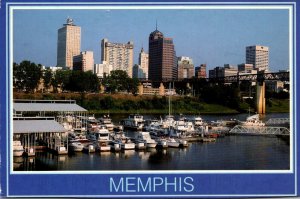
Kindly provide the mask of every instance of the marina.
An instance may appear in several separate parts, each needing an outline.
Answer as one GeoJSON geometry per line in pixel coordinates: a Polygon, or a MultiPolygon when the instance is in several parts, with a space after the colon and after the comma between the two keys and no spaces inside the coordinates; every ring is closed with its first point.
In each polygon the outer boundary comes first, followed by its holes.
{"type": "MultiPolygon", "coordinates": [[[[17,114],[17,110],[21,110],[20,105],[15,111],[17,116],[14,117],[14,132],[13,143],[14,165],[14,170],[26,170],[26,164],[30,163],[34,164],[41,159],[39,157],[57,156],[58,160],[65,160],[75,158],[80,154],[79,157],[91,156],[88,161],[93,161],[93,158],[107,156],[111,156],[110,162],[121,161],[125,164],[130,164],[127,159],[132,156],[137,156],[144,160],[156,157],[158,161],[174,162],[168,157],[172,156],[175,160],[177,155],[184,155],[188,160],[188,156],[201,158],[204,154],[200,151],[195,151],[195,147],[200,149],[207,146],[207,151],[213,157],[214,161],[219,162],[220,157],[216,154],[210,152],[210,148],[227,146],[228,149],[232,148],[235,150],[238,145],[243,152],[245,146],[236,141],[241,141],[247,145],[249,140],[254,147],[257,142],[262,144],[262,148],[257,151],[268,156],[267,159],[274,155],[282,156],[283,159],[289,158],[289,126],[279,126],[287,121],[287,114],[273,114],[267,115],[261,120],[259,115],[248,116],[244,114],[215,116],[210,115],[200,116],[167,115],[163,120],[161,116],[153,115],[122,115],[88,116],[87,112],[73,102],[51,102],[52,105],[46,105],[52,108],[50,113],[55,112],[56,117],[49,117],[46,110],[39,112],[32,108],[38,103],[48,104],[44,101],[42,102],[30,102],[23,106],[28,107],[37,112],[38,117],[27,117],[25,110],[17,114]],[[270,148],[264,149],[265,144],[274,143],[276,144],[281,143],[283,150],[265,154],[265,150],[270,151],[270,148]],[[124,130],[120,124],[124,124],[124,121],[132,121],[131,126],[124,126],[124,130]],[[56,110],[64,103],[65,112],[62,110],[56,110]],[[263,121],[271,121],[272,125],[267,124],[263,121]],[[70,103],[73,109],[67,109],[70,103]],[[124,160],[116,158],[126,157],[124,160]],[[234,116],[234,119],[228,118],[234,116]],[[257,135],[251,137],[248,135],[257,135]],[[277,125],[273,124],[277,121],[277,125]],[[161,156],[163,159],[159,160],[161,156]]],[[[256,152],[248,151],[244,158],[249,158],[249,155],[256,152]]],[[[235,152],[232,151],[227,154],[222,155],[226,157],[232,153],[240,153],[239,150],[235,152]]],[[[289,161],[283,163],[285,168],[289,167],[289,161]]],[[[96,167],[91,170],[101,170],[110,168],[100,168],[96,167]]],[[[172,169],[172,167],[158,167],[162,170],[167,169],[172,169]]],[[[247,169],[247,166],[240,165],[240,169],[247,169]]],[[[282,167],[274,165],[274,169],[282,169],[282,167]]],[[[185,160],[181,163],[175,163],[185,165],[185,160]]],[[[236,156],[233,161],[238,161],[236,156]]],[[[69,167],[73,169],[72,164],[67,167],[69,167]]],[[[197,169],[203,169],[199,165],[197,169]]],[[[131,167],[131,169],[143,169],[131,167]]]]}

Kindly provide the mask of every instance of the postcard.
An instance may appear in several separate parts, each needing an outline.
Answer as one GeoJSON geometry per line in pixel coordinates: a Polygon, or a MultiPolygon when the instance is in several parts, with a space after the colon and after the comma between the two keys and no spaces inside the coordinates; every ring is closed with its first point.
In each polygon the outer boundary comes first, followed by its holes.
{"type": "Polygon", "coordinates": [[[187,2],[173,1],[115,2],[91,1],[12,1],[0,0],[1,69],[0,78],[1,112],[0,197],[48,197],[145,198],[149,197],[164,198],[245,198],[299,197],[298,162],[298,85],[297,63],[299,55],[297,37],[300,28],[296,25],[299,18],[299,5],[294,1],[232,1],[211,2],[197,1],[187,2]]]}

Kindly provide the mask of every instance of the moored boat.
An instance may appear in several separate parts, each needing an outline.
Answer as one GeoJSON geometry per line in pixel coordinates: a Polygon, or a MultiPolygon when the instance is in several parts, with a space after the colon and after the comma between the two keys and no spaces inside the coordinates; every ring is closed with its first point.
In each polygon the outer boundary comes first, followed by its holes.
{"type": "Polygon", "coordinates": [[[24,149],[21,143],[21,141],[13,141],[13,156],[17,156],[15,157],[20,156],[22,156],[24,152],[24,149]]]}
{"type": "Polygon", "coordinates": [[[70,151],[73,151],[78,152],[82,151],[84,146],[83,147],[83,143],[82,145],[79,141],[72,141],[72,139],[69,143],[69,147],[70,151]]]}
{"type": "Polygon", "coordinates": [[[142,130],[144,126],[144,122],[145,122],[142,115],[136,114],[133,114],[129,115],[129,117],[123,120],[122,119],[122,123],[125,129],[126,128],[137,130],[142,130]]]}
{"type": "Polygon", "coordinates": [[[136,135],[136,140],[142,142],[144,142],[147,148],[155,148],[157,144],[157,142],[151,138],[151,137],[149,133],[150,132],[138,132],[137,137],[136,135]]]}

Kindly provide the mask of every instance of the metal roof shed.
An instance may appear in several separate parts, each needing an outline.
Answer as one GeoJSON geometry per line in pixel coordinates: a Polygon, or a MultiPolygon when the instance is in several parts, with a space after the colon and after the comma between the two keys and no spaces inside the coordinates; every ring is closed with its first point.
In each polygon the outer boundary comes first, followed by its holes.
{"type": "Polygon", "coordinates": [[[76,104],[62,103],[16,103],[16,101],[13,105],[13,108],[15,112],[87,112],[87,110],[83,108],[76,104]]]}
{"type": "Polygon", "coordinates": [[[66,130],[64,127],[54,120],[14,120],[13,123],[13,130],[14,134],[33,133],[44,133],[49,132],[53,133],[57,132],[66,132],[66,130]]]}

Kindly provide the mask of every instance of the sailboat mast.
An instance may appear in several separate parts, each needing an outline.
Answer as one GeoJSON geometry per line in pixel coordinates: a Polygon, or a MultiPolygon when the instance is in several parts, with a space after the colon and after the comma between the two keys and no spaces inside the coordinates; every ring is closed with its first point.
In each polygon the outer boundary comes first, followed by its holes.
{"type": "Polygon", "coordinates": [[[170,87],[171,89],[171,83],[169,83],[169,117],[171,114],[171,92],[170,94],[171,90],[170,87]]]}

